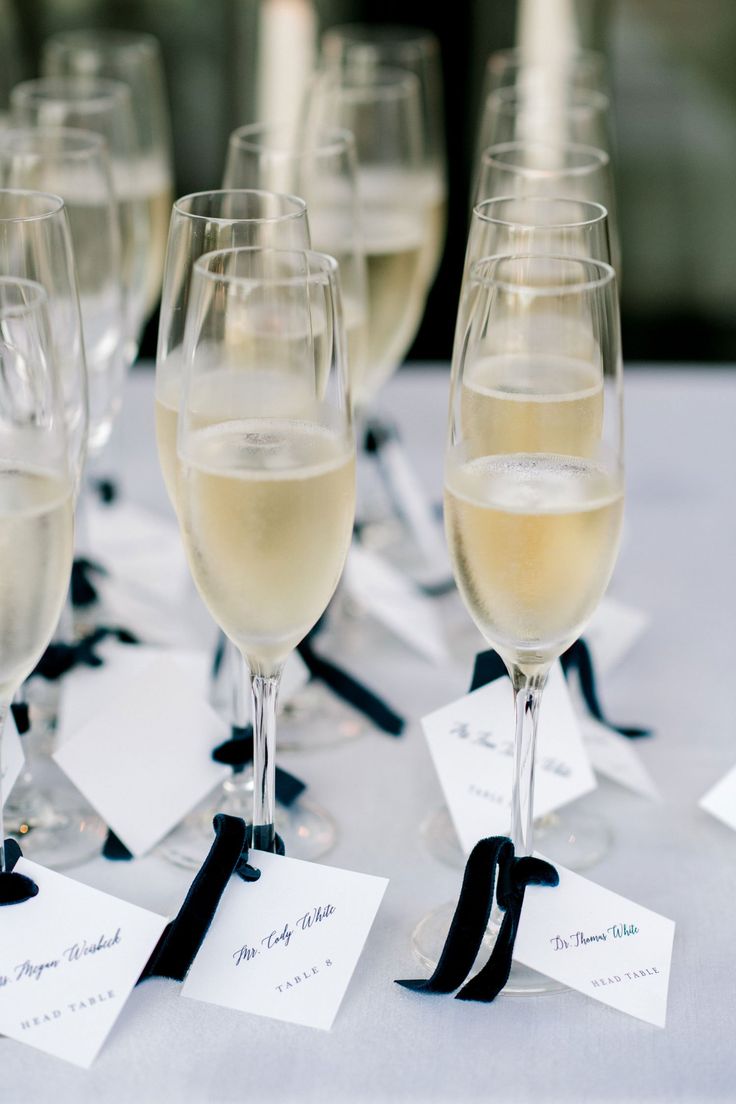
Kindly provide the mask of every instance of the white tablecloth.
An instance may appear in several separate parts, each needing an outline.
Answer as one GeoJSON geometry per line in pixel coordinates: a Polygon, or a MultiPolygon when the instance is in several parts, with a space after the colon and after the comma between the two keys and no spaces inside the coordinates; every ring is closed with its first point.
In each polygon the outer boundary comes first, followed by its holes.
{"type": "MultiPolygon", "coordinates": [[[[351,744],[281,758],[308,781],[313,798],[329,807],[340,824],[340,839],[328,863],[390,877],[389,890],[333,1030],[329,1034],[250,1016],[180,998],[178,985],[154,979],[135,991],[92,1070],[85,1072],[9,1040],[0,1040],[0,1099],[4,1102],[155,1101],[499,1101],[699,1101],[736,1099],[736,974],[732,949],[736,900],[736,835],[697,808],[697,800],[736,760],[736,721],[732,702],[736,636],[736,514],[732,482],[736,468],[736,371],[692,370],[630,370],[627,379],[628,532],[610,592],[652,613],[652,628],[602,688],[606,708],[617,720],[652,725],[657,734],[638,748],[665,797],[660,807],[606,783],[584,803],[610,820],[616,844],[591,877],[677,921],[667,1028],[658,1030],[573,993],[532,998],[501,997],[492,1007],[414,994],[393,985],[393,978],[422,975],[409,950],[410,931],[424,912],[458,892],[460,875],[430,856],[419,835],[419,823],[440,801],[439,786],[416,722],[400,741],[372,731],[351,744]]],[[[447,377],[443,370],[404,370],[386,390],[385,405],[402,424],[405,440],[433,496],[440,497],[447,377]]],[[[155,460],[151,373],[135,372],[106,464],[119,474],[129,497],[157,510],[168,509],[155,460]]],[[[412,720],[465,691],[470,671],[433,668],[387,636],[364,657],[366,674],[412,720]]],[[[82,880],[164,913],[176,911],[190,878],[154,856],[127,865],[96,860],[71,873],[82,880]]]]}

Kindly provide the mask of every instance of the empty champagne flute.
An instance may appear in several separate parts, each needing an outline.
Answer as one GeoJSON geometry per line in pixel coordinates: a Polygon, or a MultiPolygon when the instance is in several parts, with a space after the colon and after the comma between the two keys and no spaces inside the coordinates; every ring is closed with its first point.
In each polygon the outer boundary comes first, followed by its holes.
{"type": "Polygon", "coordinates": [[[126,368],[135,360],[145,319],[149,261],[152,237],[152,204],[148,196],[141,195],[130,182],[135,176],[138,151],[130,88],[124,82],[91,77],[66,76],[26,81],[16,86],[11,93],[11,115],[14,126],[65,127],[89,130],[102,134],[107,144],[115,193],[118,204],[122,255],[121,272],[126,304],[126,337],[125,346],[126,368]]]}
{"type": "Polygon", "coordinates": [[[193,578],[214,619],[238,647],[250,674],[253,704],[254,778],[252,845],[260,850],[274,851],[274,755],[277,694],[285,658],[321,616],[339,580],[351,538],[355,495],[355,452],[337,264],[331,257],[306,251],[235,249],[205,255],[195,264],[185,332],[185,368],[177,447],[177,514],[193,578]]]}
{"type": "MultiPolygon", "coordinates": [[[[550,667],[582,631],[604,593],[615,564],[623,510],[622,373],[616,281],[612,267],[596,260],[544,255],[483,258],[471,268],[470,282],[474,290],[464,337],[454,354],[445,467],[445,526],[455,577],[463,601],[487,642],[502,656],[512,682],[516,714],[514,778],[511,802],[511,836],[518,856],[532,854],[535,741],[542,694],[550,667]],[[556,391],[555,383],[573,363],[589,374],[592,384],[579,392],[556,391]],[[485,388],[489,362],[498,361],[504,383],[485,388]],[[521,392],[513,388],[516,377],[525,380],[521,392]]],[[[437,961],[452,910],[440,909],[423,920],[414,933],[414,950],[425,964],[437,961]]],[[[507,991],[540,992],[556,988],[556,984],[515,964],[507,991]]]]}
{"type": "Polygon", "coordinates": [[[148,208],[149,226],[145,264],[144,293],[142,322],[151,316],[160,298],[170,210],[173,199],[173,159],[170,116],[162,58],[158,40],[151,34],[105,28],[87,28],[56,33],[44,42],[42,53],[42,75],[49,77],[71,76],[105,78],[120,81],[129,86],[136,139],[134,156],[120,163],[116,168],[117,187],[122,200],[139,200],[148,208]]]}
{"type": "MultiPolygon", "coordinates": [[[[3,385],[0,391],[0,513],[2,520],[0,554],[0,741],[13,695],[36,664],[48,644],[59,618],[69,583],[73,552],[74,471],[66,431],[63,396],[51,336],[46,293],[39,283],[5,276],[0,277],[0,355],[3,385]]],[[[5,871],[3,796],[0,792],[0,871],[5,871]]]]}

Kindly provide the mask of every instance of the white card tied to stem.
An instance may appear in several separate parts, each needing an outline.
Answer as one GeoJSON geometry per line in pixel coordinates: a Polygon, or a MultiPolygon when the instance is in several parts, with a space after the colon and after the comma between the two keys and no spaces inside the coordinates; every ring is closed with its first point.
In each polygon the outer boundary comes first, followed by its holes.
{"type": "Polygon", "coordinates": [[[386,879],[254,851],[250,860],[262,871],[259,881],[247,883],[231,878],[207,935],[183,985],[184,996],[288,1022],[329,1030],[351,979],[386,888],[386,879]]]}
{"type": "Polygon", "coordinates": [[[343,575],[343,582],[349,594],[371,615],[422,656],[439,665],[446,663],[449,657],[442,624],[436,609],[432,603],[411,580],[378,555],[362,547],[353,541],[343,575]]]}
{"type": "Polygon", "coordinates": [[[211,760],[212,749],[230,736],[230,729],[200,694],[193,690],[186,672],[173,660],[161,657],[135,678],[120,686],[105,707],[97,712],[54,755],[55,760],[134,856],[143,855],[157,843],[216,786],[229,778],[230,769],[211,760]]]}
{"type": "Polygon", "coordinates": [[[606,595],[599,604],[584,632],[584,639],[590,649],[597,676],[601,677],[618,664],[644,633],[650,622],[650,616],[639,609],[627,605],[606,595]]]}
{"type": "Polygon", "coordinates": [[[0,1033],[85,1068],[90,1066],[116,1022],[168,919],[20,858],[14,869],[34,880],[40,889],[37,896],[23,903],[0,910],[0,1033]]]}
{"type": "Polygon", "coordinates": [[[12,712],[9,709],[1,742],[2,752],[0,759],[0,800],[4,802],[8,797],[23,767],[25,758],[21,740],[15,722],[12,712]]]}
{"type": "Polygon", "coordinates": [[[668,989],[675,927],[674,922],[603,887],[555,863],[561,881],[556,888],[531,886],[526,889],[522,914],[513,954],[515,960],[600,1002],[659,1027],[665,1027],[668,989]]]}
{"type": "MultiPolygon", "coordinates": [[[[462,848],[468,854],[479,839],[490,835],[507,834],[509,830],[514,758],[514,724],[512,691],[509,678],[503,677],[430,714],[421,722],[462,848]]],[[[557,664],[551,669],[540,712],[535,781],[534,808],[535,816],[542,816],[595,789],[596,784],[561,667],[557,664]]]]}
{"type": "Polygon", "coordinates": [[[736,765],[713,787],[699,800],[699,806],[736,831],[736,765]]]}

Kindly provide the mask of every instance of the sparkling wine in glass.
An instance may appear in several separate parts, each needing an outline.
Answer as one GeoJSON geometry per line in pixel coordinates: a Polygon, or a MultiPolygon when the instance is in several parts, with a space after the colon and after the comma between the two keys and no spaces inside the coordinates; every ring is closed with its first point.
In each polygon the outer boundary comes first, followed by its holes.
{"type": "Polygon", "coordinates": [[[250,675],[253,702],[254,762],[253,847],[274,850],[274,752],[277,696],[281,672],[288,654],[320,618],[337,585],[351,539],[355,495],[355,455],[346,360],[346,344],[336,261],[325,255],[302,251],[235,249],[206,255],[195,264],[185,335],[185,374],[178,435],[178,517],[193,579],[214,618],[240,650],[250,675]]]}
{"type": "MultiPolygon", "coordinates": [[[[38,661],[49,642],[58,621],[69,584],[73,551],[73,527],[74,477],[66,429],[59,373],[55,364],[47,306],[48,297],[39,283],[6,276],[0,278],[0,357],[3,369],[3,385],[0,391],[0,567],[0,740],[12,697],[38,661]]],[[[5,870],[3,800],[0,794],[0,872],[5,870]]]]}
{"type": "Polygon", "coordinates": [[[64,76],[26,81],[16,86],[11,95],[11,114],[13,125],[20,127],[38,126],[44,128],[68,127],[95,131],[105,138],[110,158],[112,178],[119,211],[121,246],[121,272],[126,304],[126,336],[125,349],[126,367],[135,360],[146,315],[146,301],[153,230],[152,205],[148,196],[139,192],[135,178],[138,150],[130,87],[121,81],[84,76],[64,76]]]}
{"type": "MultiPolygon", "coordinates": [[[[510,833],[518,856],[533,852],[533,785],[537,722],[545,683],[551,665],[581,633],[606,590],[616,559],[623,509],[622,382],[616,279],[612,268],[604,262],[546,254],[483,258],[474,264],[469,275],[473,291],[464,340],[454,353],[445,470],[445,526],[455,577],[463,602],[488,643],[502,656],[512,682],[516,714],[515,757],[510,833]],[[573,365],[586,373],[591,386],[570,392],[568,375],[573,365]],[[491,386],[477,384],[478,366],[498,362],[491,386]]],[[[446,932],[440,911],[422,922],[415,933],[415,949],[427,963],[446,932]]],[[[546,980],[514,966],[510,989],[544,991],[546,980]]]]}
{"type": "Polygon", "coordinates": [[[88,378],[89,406],[88,455],[94,459],[104,449],[121,405],[125,365],[122,353],[125,322],[123,289],[121,279],[121,251],[119,219],[105,139],[96,132],[61,128],[29,128],[0,131],[0,181],[4,187],[33,189],[58,194],[63,198],[70,226],[76,269],[88,378]]]}
{"type": "Polygon", "coordinates": [[[89,28],[56,33],[45,41],[42,53],[42,75],[50,77],[96,77],[122,81],[130,90],[136,142],[134,156],[116,167],[117,185],[121,199],[144,203],[147,208],[149,232],[146,249],[142,322],[150,317],[160,297],[170,209],[173,197],[173,160],[170,116],[164,71],[159,42],[154,36],[140,32],[105,28],[89,28]]]}

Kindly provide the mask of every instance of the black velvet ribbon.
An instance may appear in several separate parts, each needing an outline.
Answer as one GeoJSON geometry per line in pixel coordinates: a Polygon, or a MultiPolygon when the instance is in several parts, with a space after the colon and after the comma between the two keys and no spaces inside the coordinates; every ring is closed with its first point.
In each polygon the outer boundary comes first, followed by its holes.
{"type": "Polygon", "coordinates": [[[85,557],[75,557],[72,567],[70,587],[71,601],[74,608],[81,609],[88,608],[96,603],[99,597],[97,589],[93,579],[95,575],[104,577],[108,574],[107,570],[100,564],[85,557]]]}
{"type": "Polygon", "coordinates": [[[31,725],[30,720],[29,706],[26,702],[18,701],[11,704],[11,711],[16,727],[17,732],[21,736],[25,735],[30,729],[31,725]]]}
{"type": "Polygon", "coordinates": [[[362,713],[380,729],[390,735],[397,737],[404,732],[405,720],[371,690],[336,664],[317,654],[313,649],[310,638],[314,634],[310,634],[296,647],[312,678],[320,679],[331,691],[358,711],[362,713]]]}
{"type": "MultiPolygon", "coordinates": [[[[194,879],[178,914],[167,926],[138,980],[138,984],[153,977],[162,977],[181,982],[186,975],[207,933],[229,879],[234,874],[246,881],[256,881],[261,873],[248,862],[248,838],[249,828],[242,819],[224,814],[216,814],[213,823],[215,837],[206,860],[194,879]]],[[[284,854],[283,842],[277,836],[277,853],[284,854]]]]}
{"type": "Polygon", "coordinates": [[[75,643],[56,641],[50,644],[28,678],[38,676],[50,681],[57,680],[77,666],[99,667],[105,662],[96,652],[97,645],[109,637],[126,644],[135,644],[139,642],[136,636],[124,628],[111,626],[99,626],[75,643]]]}
{"type": "MultiPolygon", "coordinates": [[[[232,767],[235,773],[240,773],[253,759],[253,729],[251,724],[244,727],[232,726],[230,739],[217,746],[212,753],[212,757],[215,761],[232,767]]],[[[306,789],[306,784],[286,770],[276,766],[275,771],[275,789],[277,802],[287,807],[291,806],[306,789]]]]}
{"type": "MultiPolygon", "coordinates": [[[[599,699],[596,678],[590,650],[583,638],[579,638],[561,657],[561,664],[566,677],[573,671],[577,670],[582,694],[589,713],[597,720],[609,728],[628,738],[639,738],[651,735],[651,730],[639,727],[614,725],[604,714],[599,699]]],[[[493,649],[476,654],[475,663],[470,691],[475,690],[506,674],[507,670],[500,656],[493,649]]]]}
{"type": "Polygon", "coordinates": [[[12,839],[5,839],[5,852],[6,870],[0,874],[0,906],[19,904],[36,896],[39,891],[37,884],[30,878],[13,871],[15,866],[22,853],[18,843],[12,839]]]}
{"type": "Polygon", "coordinates": [[[455,999],[492,1002],[507,983],[527,885],[533,884],[554,887],[559,881],[557,870],[547,862],[531,857],[516,858],[511,840],[506,837],[489,837],[478,842],[472,850],[466,865],[460,894],[443,950],[432,976],[425,980],[398,980],[397,984],[417,992],[447,994],[461,986],[455,999]],[[463,986],[479,953],[491,914],[497,868],[498,872],[497,902],[504,915],[489,959],[479,972],[463,986]]]}

